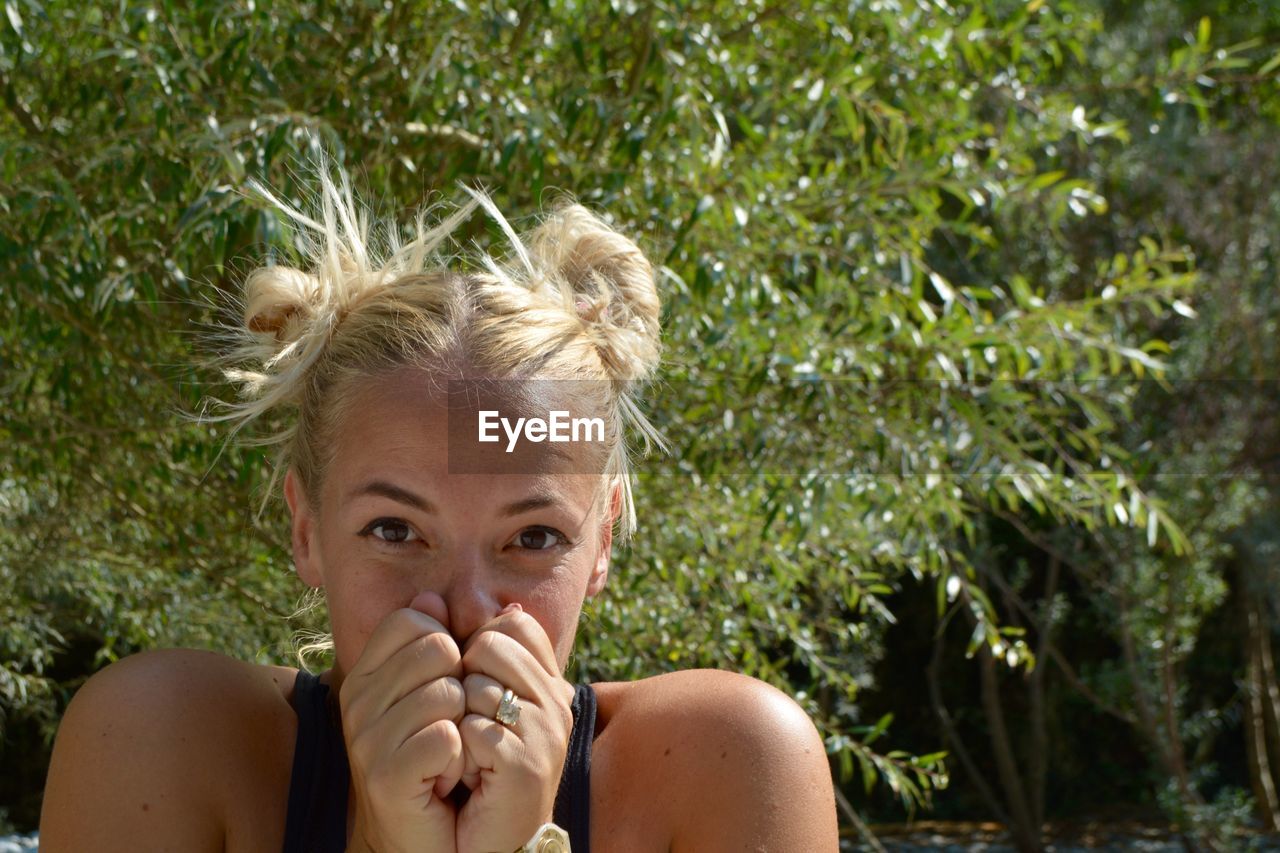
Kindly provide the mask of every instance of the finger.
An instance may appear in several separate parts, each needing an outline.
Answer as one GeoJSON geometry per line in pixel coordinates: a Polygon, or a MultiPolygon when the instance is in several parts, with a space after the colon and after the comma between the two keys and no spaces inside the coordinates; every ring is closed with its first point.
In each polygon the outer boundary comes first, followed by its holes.
{"type": "Polygon", "coordinates": [[[408,786],[430,783],[438,797],[445,797],[458,782],[465,767],[461,747],[455,751],[446,737],[451,728],[456,734],[456,725],[463,716],[459,709],[465,700],[461,682],[451,678],[443,678],[414,690],[391,708],[357,738],[360,760],[367,766],[376,766],[373,761],[384,762],[393,768],[393,778],[408,786]],[[411,773],[398,769],[402,763],[400,753],[407,749],[416,755],[423,750],[444,749],[446,756],[431,752],[421,765],[420,781],[414,779],[411,773]]]}
{"type": "Polygon", "coordinates": [[[389,658],[376,673],[367,677],[362,711],[368,719],[375,719],[414,690],[439,679],[461,680],[463,673],[461,659],[456,644],[449,635],[437,631],[412,640],[389,658]]]}
{"type": "Polygon", "coordinates": [[[564,762],[567,745],[567,731],[563,742],[545,728],[545,721],[530,719],[529,733],[523,736],[513,728],[478,714],[468,714],[457,728],[463,741],[467,772],[474,774],[478,782],[481,773],[496,771],[508,777],[513,770],[518,774],[526,773],[541,779],[560,770],[564,762]]]}
{"type": "Polygon", "coordinates": [[[387,615],[372,632],[357,662],[348,677],[366,675],[378,669],[390,656],[416,638],[431,633],[450,635],[444,624],[433,617],[414,609],[400,608],[387,615]]]}
{"type": "Polygon", "coordinates": [[[519,748],[519,736],[503,724],[477,714],[468,714],[458,727],[460,735],[465,746],[464,753],[465,768],[462,781],[472,790],[479,786],[482,771],[495,771],[502,751],[516,752],[519,748]],[[505,750],[508,745],[511,749],[505,750]]]}
{"type": "Polygon", "coordinates": [[[401,744],[392,754],[388,762],[392,778],[402,780],[403,790],[411,790],[419,785],[423,793],[432,793],[441,798],[451,792],[459,779],[464,765],[462,741],[458,727],[450,720],[439,720],[419,730],[401,744]]]}
{"type": "Polygon", "coordinates": [[[475,757],[464,741],[463,758],[463,770],[460,780],[469,790],[474,791],[479,787],[480,781],[480,766],[475,757]]]}
{"type": "Polygon", "coordinates": [[[449,796],[460,780],[465,768],[465,745],[462,744],[460,731],[455,723],[450,739],[456,733],[457,738],[456,745],[452,739],[449,740],[449,754],[451,758],[443,771],[437,775],[433,788],[433,792],[437,798],[444,800],[449,796]]]}
{"type": "Polygon", "coordinates": [[[554,649],[549,638],[539,622],[515,604],[516,610],[503,613],[476,631],[468,640],[462,651],[465,657],[466,652],[474,643],[479,642],[486,633],[494,631],[507,635],[526,648],[543,669],[550,674],[557,676],[561,675],[554,649]]]}
{"type": "Polygon", "coordinates": [[[450,632],[450,625],[447,605],[442,596],[435,592],[429,590],[419,593],[411,602],[408,607],[423,613],[437,620],[445,628],[446,632],[450,632]]]}
{"type": "Polygon", "coordinates": [[[521,698],[542,703],[554,698],[554,694],[550,693],[552,677],[542,669],[528,649],[506,634],[495,631],[487,631],[467,643],[468,647],[462,658],[463,671],[468,675],[476,673],[485,675],[507,688],[513,690],[521,698]]]}
{"type": "Polygon", "coordinates": [[[460,682],[453,678],[441,678],[415,689],[389,708],[379,721],[378,728],[393,749],[397,749],[420,731],[441,720],[457,723],[465,716],[465,693],[460,682]]]}
{"type": "MultiPolygon", "coordinates": [[[[476,717],[496,723],[496,712],[506,688],[500,683],[486,675],[479,673],[471,673],[463,680],[463,687],[467,697],[467,715],[476,717]]],[[[471,751],[473,747],[483,747],[483,744],[473,744],[464,738],[465,767],[462,779],[463,783],[473,790],[479,785],[481,769],[493,769],[493,763],[482,764],[471,751]]],[[[497,723],[510,729],[518,738],[524,736],[524,727],[519,719],[511,725],[497,723]]],[[[522,704],[517,697],[517,705],[522,704]]]]}
{"type": "Polygon", "coordinates": [[[485,674],[477,672],[473,672],[466,675],[462,683],[465,695],[465,711],[477,714],[490,719],[495,718],[499,703],[506,688],[501,683],[485,674]]]}

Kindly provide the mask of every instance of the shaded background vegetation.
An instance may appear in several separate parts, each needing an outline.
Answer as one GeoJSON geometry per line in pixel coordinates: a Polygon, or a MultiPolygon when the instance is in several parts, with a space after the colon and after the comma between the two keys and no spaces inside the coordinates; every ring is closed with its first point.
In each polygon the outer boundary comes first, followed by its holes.
{"type": "MultiPolygon", "coordinates": [[[[279,218],[242,191],[252,176],[295,196],[306,189],[305,159],[321,147],[334,153],[390,218],[483,181],[517,221],[535,215],[550,190],[567,189],[626,228],[661,265],[668,367],[645,404],[674,450],[644,463],[636,491],[642,529],[617,559],[608,595],[588,608],[570,677],[621,680],[694,665],[730,667],[770,680],[806,704],[827,739],[847,831],[867,839],[866,823],[928,814],[1000,818],[1023,850],[1039,847],[1043,821],[1122,810],[1164,817],[1197,846],[1230,847],[1236,827],[1279,823],[1280,702],[1271,656],[1276,608],[1276,268],[1280,12],[1267,2],[815,2],[227,3],[85,4],[5,0],[0,37],[0,717],[0,807],[14,828],[35,828],[49,749],[61,710],[92,671],[152,646],[202,646],[255,662],[291,662],[294,632],[325,627],[324,610],[295,616],[304,587],[292,574],[283,505],[254,516],[270,476],[265,457],[179,415],[231,392],[199,361],[216,294],[291,240],[279,218]]],[[[501,251],[500,233],[476,216],[462,236],[501,251]]]]}

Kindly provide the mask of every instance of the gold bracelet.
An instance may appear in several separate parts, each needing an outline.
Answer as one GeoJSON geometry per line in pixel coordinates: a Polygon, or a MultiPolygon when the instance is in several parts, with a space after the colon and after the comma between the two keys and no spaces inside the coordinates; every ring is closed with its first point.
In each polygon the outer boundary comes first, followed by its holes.
{"type": "Polygon", "coordinates": [[[563,829],[553,823],[546,823],[539,828],[529,842],[513,853],[571,853],[569,836],[563,829]]]}

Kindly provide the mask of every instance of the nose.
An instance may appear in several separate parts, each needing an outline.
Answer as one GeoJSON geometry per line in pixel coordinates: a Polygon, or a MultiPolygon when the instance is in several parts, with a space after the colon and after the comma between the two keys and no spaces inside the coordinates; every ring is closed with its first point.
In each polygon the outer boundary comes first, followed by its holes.
{"type": "Polygon", "coordinates": [[[461,648],[475,631],[497,616],[502,607],[496,588],[489,576],[483,560],[477,553],[466,557],[460,557],[454,564],[442,593],[449,615],[449,627],[454,638],[461,648]]]}

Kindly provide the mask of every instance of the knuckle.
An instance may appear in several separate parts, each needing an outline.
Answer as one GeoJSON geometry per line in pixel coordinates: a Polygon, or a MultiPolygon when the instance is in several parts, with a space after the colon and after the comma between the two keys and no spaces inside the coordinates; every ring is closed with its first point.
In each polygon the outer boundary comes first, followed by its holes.
{"type": "Polygon", "coordinates": [[[446,699],[451,703],[464,703],[466,698],[466,691],[462,682],[453,676],[448,676],[439,680],[446,699]]]}
{"type": "Polygon", "coordinates": [[[419,623],[414,617],[414,611],[402,608],[394,611],[382,621],[377,630],[389,632],[396,632],[412,627],[417,627],[419,623]]]}
{"type": "Polygon", "coordinates": [[[416,686],[405,698],[425,717],[430,709],[437,701],[436,688],[434,682],[416,686]]]}
{"type": "Polygon", "coordinates": [[[462,748],[461,734],[456,724],[451,720],[444,720],[440,722],[443,732],[443,736],[446,744],[455,752],[461,752],[462,748]]]}
{"type": "Polygon", "coordinates": [[[566,748],[570,733],[573,727],[573,717],[571,708],[560,705],[556,705],[556,712],[560,723],[557,733],[559,736],[558,740],[563,741],[566,748]]]}
{"type": "Polygon", "coordinates": [[[436,710],[440,703],[439,689],[434,681],[414,687],[402,700],[413,708],[416,719],[424,723],[434,720],[436,710]]]}
{"type": "Polygon", "coordinates": [[[486,630],[472,639],[463,658],[464,662],[473,661],[478,656],[486,656],[495,651],[500,642],[498,632],[494,630],[486,630]]]}
{"type": "Polygon", "coordinates": [[[423,740],[433,744],[433,745],[444,741],[447,736],[447,731],[450,726],[449,721],[441,720],[436,720],[423,727],[420,731],[420,735],[423,740]]]}
{"type": "Polygon", "coordinates": [[[429,725],[423,730],[424,738],[424,746],[433,754],[441,754],[456,755],[461,749],[461,736],[455,724],[450,720],[439,720],[429,725]]]}
{"type": "Polygon", "coordinates": [[[533,649],[543,645],[549,641],[541,623],[526,611],[515,614],[518,618],[511,623],[510,635],[518,642],[528,648],[533,649]]]}
{"type": "Polygon", "coordinates": [[[471,713],[464,716],[462,721],[457,728],[464,737],[470,738],[482,731],[487,723],[487,719],[477,714],[471,713]]]}
{"type": "Polygon", "coordinates": [[[457,648],[455,643],[449,635],[437,631],[419,637],[415,642],[415,650],[422,659],[446,659],[457,654],[457,648]]]}
{"type": "Polygon", "coordinates": [[[448,701],[458,701],[465,702],[467,694],[460,679],[461,673],[456,678],[452,673],[456,672],[456,667],[447,673],[443,673],[437,679],[442,696],[448,701]]]}

